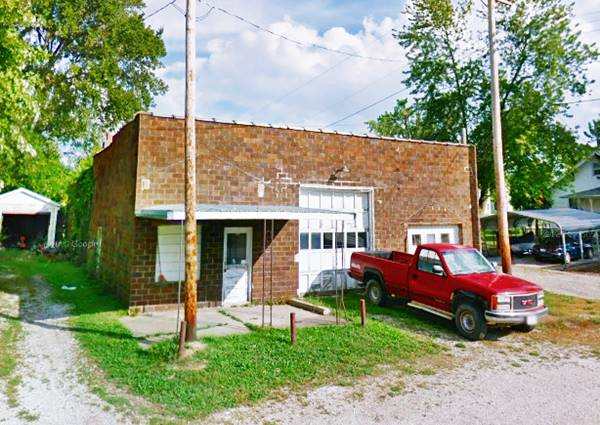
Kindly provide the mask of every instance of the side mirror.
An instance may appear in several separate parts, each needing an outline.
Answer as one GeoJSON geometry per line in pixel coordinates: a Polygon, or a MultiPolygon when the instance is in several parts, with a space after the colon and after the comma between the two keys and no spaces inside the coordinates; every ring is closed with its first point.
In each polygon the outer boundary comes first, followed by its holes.
{"type": "Polygon", "coordinates": [[[444,276],[445,274],[442,266],[435,264],[437,265],[433,265],[432,272],[433,270],[433,274],[441,276],[444,276]]]}

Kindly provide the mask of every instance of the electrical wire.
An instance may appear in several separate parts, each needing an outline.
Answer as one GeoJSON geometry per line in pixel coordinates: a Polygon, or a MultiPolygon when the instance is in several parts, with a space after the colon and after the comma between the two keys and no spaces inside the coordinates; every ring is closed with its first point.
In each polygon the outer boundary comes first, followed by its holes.
{"type": "Polygon", "coordinates": [[[591,98],[589,99],[584,99],[576,101],[564,102],[558,103],[562,105],[574,104],[587,103],[600,101],[600,98],[591,98]]]}
{"type": "Polygon", "coordinates": [[[176,1],[177,0],[171,0],[171,1],[165,4],[149,14],[144,16],[144,19],[147,19],[159,13],[168,7],[173,5],[176,1]]]}
{"type": "Polygon", "coordinates": [[[400,71],[404,69],[404,66],[397,68],[386,74],[374,80],[357,90],[342,98],[336,102],[321,110],[307,118],[307,121],[310,121],[321,115],[325,112],[330,110],[351,98],[365,91],[369,88],[378,83],[386,79],[400,71]]]}
{"type": "Polygon", "coordinates": [[[405,87],[381,99],[366,106],[362,108],[357,111],[347,115],[342,118],[335,121],[330,124],[326,125],[325,128],[335,126],[340,123],[361,113],[399,94],[408,89],[409,88],[405,87]]]}
{"type": "Polygon", "coordinates": [[[299,91],[310,84],[352,58],[350,57],[346,57],[332,66],[326,69],[320,73],[301,84],[292,89],[284,94],[278,98],[274,100],[269,102],[260,108],[260,112],[263,112],[271,106],[278,104],[286,98],[291,95],[299,91]]]}
{"type": "Polygon", "coordinates": [[[380,57],[365,56],[357,53],[327,47],[320,44],[307,42],[303,42],[275,32],[252,21],[237,14],[217,6],[205,2],[203,3],[208,4],[220,12],[240,21],[259,30],[286,41],[302,47],[315,48],[330,52],[363,59],[385,62],[403,62],[405,59],[400,59],[380,57]]]}

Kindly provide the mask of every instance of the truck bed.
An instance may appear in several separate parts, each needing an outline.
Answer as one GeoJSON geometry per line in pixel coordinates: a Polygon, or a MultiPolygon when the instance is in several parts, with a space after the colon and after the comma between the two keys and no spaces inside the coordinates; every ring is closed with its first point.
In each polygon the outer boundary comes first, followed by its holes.
{"type": "Polygon", "coordinates": [[[385,284],[389,292],[400,297],[406,296],[408,292],[408,285],[407,276],[414,257],[410,254],[398,251],[372,251],[368,252],[357,252],[352,254],[351,265],[349,273],[351,277],[361,282],[361,286],[366,284],[370,274],[377,276],[380,281],[385,284]]]}

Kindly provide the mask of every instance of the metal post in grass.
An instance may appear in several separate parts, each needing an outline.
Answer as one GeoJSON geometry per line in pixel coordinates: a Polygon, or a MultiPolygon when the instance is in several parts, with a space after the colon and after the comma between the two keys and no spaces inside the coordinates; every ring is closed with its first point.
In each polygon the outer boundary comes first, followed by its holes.
{"type": "Polygon", "coordinates": [[[366,322],[366,306],[365,299],[360,299],[360,310],[361,326],[364,327],[366,322]]]}
{"type": "Polygon", "coordinates": [[[179,338],[179,342],[178,357],[180,358],[184,357],[185,353],[186,328],[186,321],[184,320],[185,321],[181,321],[180,327],[179,338]]]}
{"type": "Polygon", "coordinates": [[[295,313],[291,312],[293,313],[290,313],[290,330],[291,344],[293,345],[295,344],[297,339],[296,326],[296,320],[295,313]]]}

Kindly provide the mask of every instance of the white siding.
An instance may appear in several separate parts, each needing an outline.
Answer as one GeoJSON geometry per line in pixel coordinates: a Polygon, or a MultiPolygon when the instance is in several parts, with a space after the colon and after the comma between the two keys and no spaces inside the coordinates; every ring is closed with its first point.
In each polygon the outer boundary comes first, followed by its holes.
{"type": "Polygon", "coordinates": [[[595,159],[589,159],[581,164],[577,171],[573,182],[570,186],[563,190],[556,191],[553,197],[553,208],[565,207],[569,207],[569,202],[568,198],[563,198],[563,196],[578,192],[579,192],[596,188],[600,186],[600,179],[593,174],[594,164],[600,162],[595,159]]]}
{"type": "MultiPolygon", "coordinates": [[[[160,276],[162,274],[165,280],[169,282],[183,281],[185,276],[185,266],[184,237],[182,233],[182,226],[178,224],[176,225],[162,225],[157,228],[158,235],[156,255],[155,282],[161,281],[160,276]]],[[[197,251],[198,265],[196,278],[199,279],[200,261],[200,253],[201,227],[198,225],[197,251]]]]}

